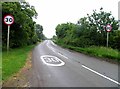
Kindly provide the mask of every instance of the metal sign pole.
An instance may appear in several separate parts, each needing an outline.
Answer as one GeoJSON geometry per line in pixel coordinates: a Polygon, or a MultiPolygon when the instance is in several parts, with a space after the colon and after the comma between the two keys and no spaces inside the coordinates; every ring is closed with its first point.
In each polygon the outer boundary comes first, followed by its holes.
{"type": "Polygon", "coordinates": [[[8,27],[7,40],[7,54],[9,50],[9,40],[10,28],[10,24],[11,26],[14,22],[14,17],[12,15],[8,14],[9,15],[4,16],[4,23],[9,26],[8,27]]]}
{"type": "Polygon", "coordinates": [[[106,45],[108,48],[109,40],[109,33],[112,29],[112,27],[109,23],[106,27],[107,35],[107,41],[106,45]]]}
{"type": "Polygon", "coordinates": [[[107,46],[108,48],[109,36],[109,32],[107,32],[107,46]]]}
{"type": "Polygon", "coordinates": [[[10,29],[10,25],[8,25],[8,29],[7,40],[7,53],[9,50],[9,37],[10,29]]]}

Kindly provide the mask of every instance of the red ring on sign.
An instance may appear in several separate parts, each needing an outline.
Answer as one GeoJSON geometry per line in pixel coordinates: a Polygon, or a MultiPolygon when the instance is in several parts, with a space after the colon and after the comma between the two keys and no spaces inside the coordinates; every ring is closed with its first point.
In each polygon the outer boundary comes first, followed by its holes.
{"type": "Polygon", "coordinates": [[[9,25],[9,26],[13,24],[14,22],[14,17],[12,15],[8,14],[4,16],[4,20],[7,15],[8,16],[11,16],[13,21],[12,22],[11,24],[8,24],[4,21],[4,24],[9,25]]]}
{"type": "Polygon", "coordinates": [[[107,28],[108,25],[110,28],[108,31],[106,28],[106,31],[109,32],[112,30],[112,26],[108,24],[106,27],[107,28]]]}

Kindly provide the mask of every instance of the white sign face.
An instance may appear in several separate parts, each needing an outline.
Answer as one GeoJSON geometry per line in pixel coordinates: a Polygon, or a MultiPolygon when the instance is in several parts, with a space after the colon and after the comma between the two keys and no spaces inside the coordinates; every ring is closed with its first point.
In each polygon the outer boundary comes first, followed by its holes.
{"type": "Polygon", "coordinates": [[[8,25],[10,25],[14,23],[14,17],[11,15],[6,15],[4,18],[4,23],[8,25]]]}
{"type": "Polygon", "coordinates": [[[107,32],[110,32],[112,28],[111,25],[107,25],[106,28],[107,32]]]}
{"type": "Polygon", "coordinates": [[[43,63],[49,66],[63,66],[65,63],[61,60],[58,58],[54,56],[48,55],[44,55],[39,58],[41,58],[43,63]]]}

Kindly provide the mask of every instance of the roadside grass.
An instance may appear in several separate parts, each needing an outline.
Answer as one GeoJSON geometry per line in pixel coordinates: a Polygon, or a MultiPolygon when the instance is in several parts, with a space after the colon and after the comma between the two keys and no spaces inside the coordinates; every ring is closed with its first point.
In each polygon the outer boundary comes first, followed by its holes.
{"type": "Polygon", "coordinates": [[[35,45],[29,45],[31,46],[26,46],[21,48],[11,49],[8,53],[5,51],[2,52],[2,80],[5,81],[6,80],[11,76],[19,71],[25,64],[28,54],[35,45]]]}
{"type": "Polygon", "coordinates": [[[93,46],[84,48],[71,46],[69,45],[67,45],[55,42],[56,43],[61,46],[65,48],[67,48],[78,52],[93,56],[101,58],[106,58],[106,60],[114,62],[120,62],[120,58],[119,54],[120,56],[120,51],[110,48],[104,47],[93,46]]]}
{"type": "Polygon", "coordinates": [[[2,83],[2,56],[1,47],[0,49],[0,87],[2,83]]]}

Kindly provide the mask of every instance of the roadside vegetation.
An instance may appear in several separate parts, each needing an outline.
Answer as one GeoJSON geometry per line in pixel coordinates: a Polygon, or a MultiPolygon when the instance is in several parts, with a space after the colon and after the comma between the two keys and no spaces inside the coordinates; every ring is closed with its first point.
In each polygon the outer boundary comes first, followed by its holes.
{"type": "Polygon", "coordinates": [[[35,45],[29,45],[31,46],[27,46],[20,48],[11,49],[9,53],[8,53],[5,51],[3,51],[2,56],[3,54],[2,59],[3,59],[2,62],[2,80],[6,80],[11,76],[16,73],[24,66],[26,61],[28,60],[26,60],[28,56],[28,55],[35,45]]]}
{"type": "Polygon", "coordinates": [[[34,46],[37,42],[41,42],[42,40],[46,39],[46,38],[43,33],[43,27],[39,24],[37,24],[34,20],[33,22],[33,18],[36,19],[38,14],[37,13],[34,7],[35,6],[30,6],[29,3],[25,2],[18,1],[20,2],[2,2],[2,17],[3,19],[5,15],[9,14],[13,15],[14,19],[14,25],[13,23],[10,27],[10,49],[8,53],[6,52],[7,36],[7,25],[5,25],[3,21],[2,26],[2,80],[6,80],[15,73],[17,73],[24,65],[26,61],[27,56],[30,51],[34,46]]]}
{"type": "Polygon", "coordinates": [[[102,47],[97,46],[93,46],[82,48],[84,47],[77,47],[69,45],[62,44],[55,41],[54,42],[64,48],[69,48],[67,49],[73,50],[77,52],[83,53],[87,55],[98,57],[103,59],[107,61],[114,62],[115,63],[120,62],[120,55],[119,57],[120,53],[118,50],[111,48],[109,48],[101,46],[102,47]]]}
{"type": "Polygon", "coordinates": [[[72,23],[71,22],[67,23],[58,24],[56,27],[56,36],[53,36],[53,40],[58,44],[66,48],[68,48],[76,51],[85,53],[99,57],[111,59],[115,60],[120,61],[119,52],[120,54],[120,30],[118,30],[118,21],[112,16],[111,12],[106,12],[102,9],[104,8],[100,8],[100,11],[93,10],[93,13],[91,15],[87,14],[87,16],[79,19],[76,24],[72,23]],[[112,26],[112,30],[109,34],[109,47],[106,47],[106,39],[107,35],[106,28],[107,24],[110,24],[112,26]]]}
{"type": "MultiPolygon", "coordinates": [[[[17,2],[3,2],[2,5],[2,17],[3,19],[5,15],[9,14],[13,15],[13,16],[15,20],[14,21],[14,25],[13,23],[10,27],[10,48],[16,48],[28,45],[31,45],[37,43],[37,42],[42,40],[46,38],[45,37],[43,34],[43,27],[39,24],[37,24],[34,20],[33,22],[33,18],[36,19],[37,19],[37,17],[38,13],[36,11],[34,6],[30,6],[29,3],[25,2],[20,2],[21,1],[17,2]]],[[[2,26],[2,46],[5,50],[6,49],[7,39],[7,26],[3,21],[2,26]]]]}

